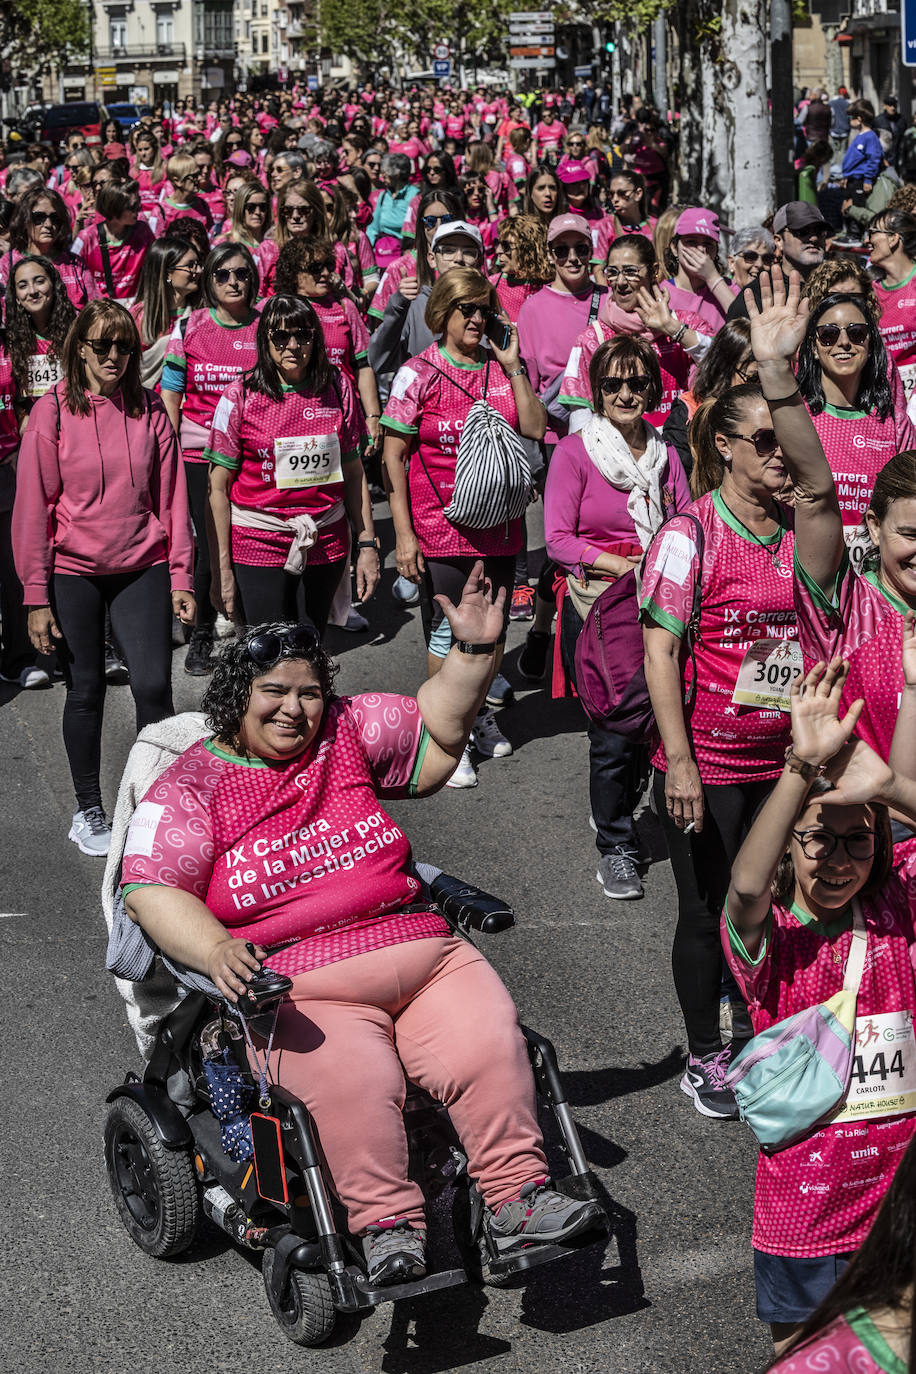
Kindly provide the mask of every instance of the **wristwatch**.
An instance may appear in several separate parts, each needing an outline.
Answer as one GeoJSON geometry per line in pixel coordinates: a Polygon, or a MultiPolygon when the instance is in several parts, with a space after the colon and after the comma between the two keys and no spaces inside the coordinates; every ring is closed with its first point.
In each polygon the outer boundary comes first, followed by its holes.
{"type": "Polygon", "coordinates": [[[362,549],[371,548],[378,552],[380,551],[380,542],[377,536],[371,539],[358,540],[356,545],[358,549],[362,549]]]}
{"type": "Polygon", "coordinates": [[[519,375],[528,375],[528,369],[524,362],[522,362],[519,367],[510,372],[506,373],[507,378],[511,379],[519,375]]]}
{"type": "Polygon", "coordinates": [[[455,640],[454,647],[461,653],[473,655],[483,655],[493,653],[497,647],[497,641],[482,643],[473,643],[461,640],[455,640]]]}
{"type": "Polygon", "coordinates": [[[820,777],[824,776],[827,767],[827,763],[814,764],[799,757],[794,751],[793,746],[789,744],[785,753],[785,763],[790,771],[799,774],[807,782],[811,782],[820,777]]]}

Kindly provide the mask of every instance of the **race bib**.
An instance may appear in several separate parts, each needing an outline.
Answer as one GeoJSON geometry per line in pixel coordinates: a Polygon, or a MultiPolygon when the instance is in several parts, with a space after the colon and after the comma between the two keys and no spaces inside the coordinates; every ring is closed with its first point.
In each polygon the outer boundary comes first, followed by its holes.
{"type": "Polygon", "coordinates": [[[30,355],[28,362],[28,368],[24,395],[30,399],[37,399],[43,396],[62,376],[59,360],[55,356],[43,355],[30,355]]]}
{"type": "Polygon", "coordinates": [[[852,1121],[916,1111],[916,1045],[912,1013],[907,1009],[870,1016],[858,1016],[856,1020],[856,1045],[850,1086],[844,1111],[832,1121],[852,1121]]]}
{"type": "Polygon", "coordinates": [[[866,555],[876,550],[864,521],[859,524],[844,526],[843,532],[849,558],[853,571],[857,573],[862,572],[866,555]]]}
{"type": "Polygon", "coordinates": [[[905,364],[898,364],[898,370],[900,374],[903,385],[905,397],[909,403],[916,388],[916,363],[907,363],[905,364]]]}
{"type": "Polygon", "coordinates": [[[278,489],[300,489],[343,482],[340,446],[337,433],[322,435],[277,438],[274,442],[275,484],[278,489]]]}
{"type": "Polygon", "coordinates": [[[741,664],[732,698],[732,703],[788,712],[790,708],[789,692],[793,683],[803,672],[802,653],[798,642],[781,639],[759,639],[748,649],[741,664]]]}

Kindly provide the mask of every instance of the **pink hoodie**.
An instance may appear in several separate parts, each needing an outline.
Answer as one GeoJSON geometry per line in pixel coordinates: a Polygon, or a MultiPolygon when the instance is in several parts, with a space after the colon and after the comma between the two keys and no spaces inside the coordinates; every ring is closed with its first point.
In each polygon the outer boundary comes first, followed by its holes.
{"type": "Polygon", "coordinates": [[[149,412],[135,419],[126,415],[120,391],[112,397],[90,396],[90,412],[86,417],[70,413],[64,400],[65,384],[62,380],[34,405],[21,443],[13,521],[13,554],[28,606],[48,605],[51,573],[99,575],[137,571],[168,561],[173,590],[192,588],[193,548],[185,485],[175,434],[159,397],[149,396],[149,412]]]}

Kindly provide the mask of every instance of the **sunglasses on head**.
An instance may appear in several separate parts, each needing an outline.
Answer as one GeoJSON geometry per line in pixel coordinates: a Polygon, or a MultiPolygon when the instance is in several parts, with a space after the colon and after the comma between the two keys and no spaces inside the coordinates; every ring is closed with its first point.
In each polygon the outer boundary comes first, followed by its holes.
{"type": "Polygon", "coordinates": [[[280,633],[268,631],[254,636],[246,643],[246,651],[250,659],[257,667],[265,668],[271,666],[280,659],[306,656],[314,651],[319,645],[319,638],[314,628],[308,625],[299,625],[280,633]]]}
{"type": "Polygon", "coordinates": [[[728,437],[740,439],[752,443],[758,456],[770,456],[775,453],[778,447],[778,442],[775,432],[772,428],[761,428],[750,434],[744,434],[736,432],[730,433],[728,437]]]}
{"type": "Polygon", "coordinates": [[[292,339],[298,346],[305,346],[313,340],[315,332],[314,328],[310,326],[292,329],[274,328],[270,330],[270,341],[277,349],[284,349],[292,339]]]}
{"type": "Polygon", "coordinates": [[[644,395],[651,385],[651,378],[645,374],[637,374],[623,377],[609,376],[602,379],[600,383],[600,389],[603,395],[614,396],[620,392],[623,386],[627,385],[630,391],[636,395],[644,395]]]}
{"type": "Polygon", "coordinates": [[[833,323],[815,326],[815,335],[819,343],[826,347],[833,347],[838,341],[841,334],[845,334],[849,343],[858,347],[864,346],[868,342],[869,336],[869,329],[867,323],[861,322],[843,326],[833,323]]]}
{"type": "Polygon", "coordinates": [[[124,340],[104,337],[99,339],[86,339],[85,341],[97,358],[101,359],[109,356],[113,347],[116,350],[119,357],[130,357],[134,352],[134,345],[124,340]]]}
{"type": "Polygon", "coordinates": [[[240,283],[247,284],[251,278],[250,268],[244,267],[237,269],[220,268],[213,271],[213,278],[216,283],[220,285],[225,285],[234,280],[240,283]]]}
{"type": "Polygon", "coordinates": [[[573,257],[580,262],[588,261],[591,254],[591,244],[583,241],[572,244],[556,244],[550,245],[550,249],[556,259],[560,263],[565,263],[569,257],[573,257]]]}
{"type": "Polygon", "coordinates": [[[50,223],[52,227],[60,227],[61,223],[60,216],[55,212],[43,212],[33,211],[31,215],[32,222],[37,225],[42,225],[46,223],[50,223]]]}
{"type": "Polygon", "coordinates": [[[776,261],[776,255],[770,252],[758,253],[753,250],[743,250],[739,255],[748,266],[754,266],[759,262],[765,267],[771,267],[776,261]]]}
{"type": "Polygon", "coordinates": [[[457,302],[455,308],[460,311],[465,320],[471,320],[476,313],[480,313],[485,322],[492,317],[494,313],[488,304],[476,302],[457,302]]]}

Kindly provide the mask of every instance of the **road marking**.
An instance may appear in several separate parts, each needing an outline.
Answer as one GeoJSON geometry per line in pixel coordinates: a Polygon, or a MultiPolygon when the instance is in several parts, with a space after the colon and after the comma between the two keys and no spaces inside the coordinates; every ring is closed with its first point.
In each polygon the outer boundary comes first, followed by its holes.
{"type": "Polygon", "coordinates": [[[25,917],[28,913],[20,912],[10,912],[8,913],[0,913],[0,919],[8,919],[25,917]]]}

